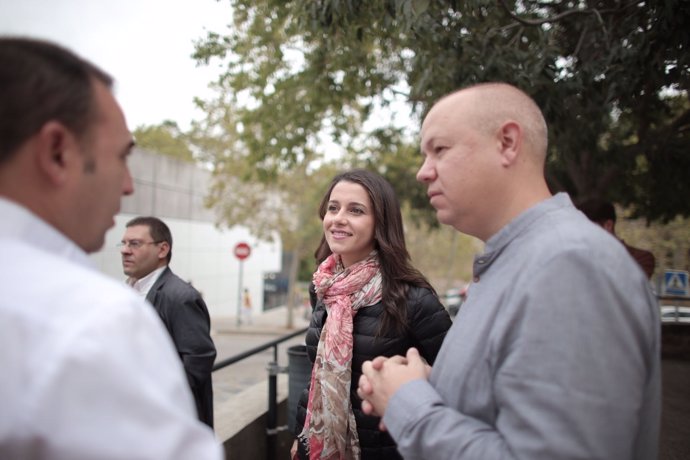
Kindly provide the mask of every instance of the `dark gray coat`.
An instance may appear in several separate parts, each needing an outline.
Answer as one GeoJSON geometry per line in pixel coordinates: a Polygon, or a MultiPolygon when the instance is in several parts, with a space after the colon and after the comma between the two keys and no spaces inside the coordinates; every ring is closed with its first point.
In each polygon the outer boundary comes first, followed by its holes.
{"type": "Polygon", "coordinates": [[[195,400],[198,416],[201,421],[213,428],[213,395],[211,373],[216,354],[216,350],[210,335],[210,319],[206,304],[197,290],[177,276],[167,267],[151,288],[146,298],[155,308],[172,338],[185,370],[186,375],[195,400]]]}
{"type": "MultiPolygon", "coordinates": [[[[376,336],[380,324],[383,307],[380,303],[359,310],[353,321],[353,347],[352,376],[350,396],[355,417],[363,460],[384,459],[400,459],[393,440],[387,433],[378,430],[379,418],[365,415],[361,410],[361,401],[356,393],[357,386],[363,362],[378,356],[404,355],[410,347],[415,346],[429,363],[433,364],[447,331],[452,323],[448,313],[435,295],[426,288],[410,287],[408,294],[407,311],[408,333],[403,335],[391,333],[376,336]]],[[[325,307],[321,301],[317,300],[305,341],[308,355],[313,365],[321,331],[327,319],[325,307]]],[[[297,412],[296,434],[301,433],[305,420],[309,389],[305,389],[299,402],[297,412]]]]}

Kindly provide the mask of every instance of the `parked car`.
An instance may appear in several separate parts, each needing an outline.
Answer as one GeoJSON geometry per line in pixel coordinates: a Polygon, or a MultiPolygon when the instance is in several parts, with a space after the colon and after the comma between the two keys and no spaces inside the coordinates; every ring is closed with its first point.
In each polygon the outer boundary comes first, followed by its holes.
{"type": "Polygon", "coordinates": [[[467,286],[457,289],[451,289],[447,290],[443,298],[443,303],[452,318],[458,313],[461,306],[465,299],[467,292],[467,286]]]}
{"type": "Polygon", "coordinates": [[[665,305],[660,307],[661,319],[662,323],[686,323],[690,324],[690,307],[682,306],[675,306],[665,305]]]}

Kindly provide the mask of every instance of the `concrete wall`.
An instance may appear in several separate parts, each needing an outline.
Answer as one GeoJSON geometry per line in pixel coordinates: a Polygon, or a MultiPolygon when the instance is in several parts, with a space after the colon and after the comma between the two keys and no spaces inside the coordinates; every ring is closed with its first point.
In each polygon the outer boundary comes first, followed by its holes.
{"type": "Polygon", "coordinates": [[[242,276],[242,286],[249,289],[253,302],[253,313],[260,313],[263,309],[263,283],[264,273],[280,272],[282,247],[279,239],[272,242],[261,241],[251,235],[247,228],[219,229],[214,222],[215,216],[212,210],[205,208],[203,204],[211,178],[210,172],[191,164],[136,148],[129,162],[135,189],[134,195],[123,198],[122,211],[116,217],[115,226],[107,233],[104,248],[91,256],[98,268],[108,275],[124,281],[119,251],[116,245],[122,238],[126,222],[137,215],[153,215],[165,221],[171,229],[173,237],[173,257],[170,267],[180,277],[190,282],[203,293],[212,317],[222,317],[235,316],[238,310],[240,271],[242,276]],[[233,254],[234,246],[239,242],[246,242],[252,247],[252,253],[242,264],[233,254]]]}
{"type": "Polygon", "coordinates": [[[267,431],[268,381],[264,381],[249,387],[216,407],[214,416],[216,437],[223,445],[226,459],[230,460],[243,459],[267,459],[284,460],[289,458],[289,453],[295,436],[287,430],[287,388],[288,384],[286,375],[279,375],[277,381],[277,429],[269,435],[267,431]]]}
{"type": "Polygon", "coordinates": [[[124,198],[121,212],[131,214],[155,215],[169,218],[174,218],[211,223],[215,222],[215,216],[212,210],[206,208],[203,204],[211,178],[210,172],[192,164],[140,149],[136,149],[129,160],[130,169],[133,176],[135,191],[134,195],[124,198]]]}

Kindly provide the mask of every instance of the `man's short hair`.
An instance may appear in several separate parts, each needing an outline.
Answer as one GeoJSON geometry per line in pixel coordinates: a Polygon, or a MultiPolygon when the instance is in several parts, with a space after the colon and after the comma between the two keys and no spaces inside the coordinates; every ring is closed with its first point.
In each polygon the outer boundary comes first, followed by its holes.
{"type": "Polygon", "coordinates": [[[171,232],[169,228],[161,219],[151,216],[141,216],[131,219],[126,225],[127,228],[134,226],[148,226],[150,234],[154,242],[167,242],[169,246],[169,251],[167,257],[168,264],[170,263],[172,256],[172,250],[173,242],[171,232]]]}
{"type": "Polygon", "coordinates": [[[590,220],[599,224],[602,224],[610,219],[614,224],[616,221],[616,213],[614,205],[610,202],[599,199],[589,199],[584,201],[577,206],[579,210],[583,212],[590,220]]]}
{"type": "Polygon", "coordinates": [[[111,88],[113,82],[112,77],[94,65],[61,46],[45,41],[27,38],[13,37],[0,37],[0,164],[7,161],[19,147],[42,128],[48,121],[58,121],[72,131],[79,140],[83,140],[93,123],[97,110],[93,85],[96,80],[111,88]]]}

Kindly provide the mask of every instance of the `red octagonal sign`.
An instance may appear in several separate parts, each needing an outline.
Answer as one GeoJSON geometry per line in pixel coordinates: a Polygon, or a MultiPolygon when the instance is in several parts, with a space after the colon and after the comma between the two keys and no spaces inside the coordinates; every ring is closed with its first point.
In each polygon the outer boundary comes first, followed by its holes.
{"type": "Polygon", "coordinates": [[[249,245],[246,243],[242,242],[235,244],[234,250],[234,254],[239,260],[243,260],[249,257],[251,253],[251,249],[249,245]]]}

